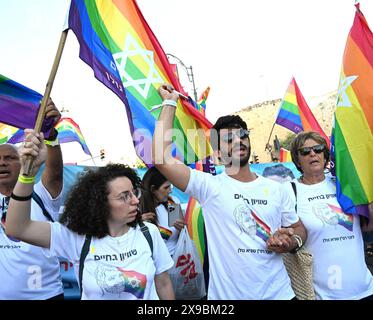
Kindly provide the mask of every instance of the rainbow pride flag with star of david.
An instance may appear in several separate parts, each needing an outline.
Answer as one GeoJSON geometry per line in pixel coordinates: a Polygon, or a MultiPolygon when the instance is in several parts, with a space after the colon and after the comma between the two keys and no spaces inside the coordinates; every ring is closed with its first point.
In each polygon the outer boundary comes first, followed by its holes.
{"type": "Polygon", "coordinates": [[[332,145],[331,152],[332,158],[331,167],[336,178],[337,199],[344,213],[368,215],[367,204],[373,202],[373,168],[372,164],[373,150],[373,35],[364,16],[360,10],[360,4],[355,4],[356,10],[354,21],[348,37],[343,57],[343,63],[341,73],[332,133],[332,145]]]}
{"type": "MultiPolygon", "coordinates": [[[[75,33],[80,45],[80,58],[88,64],[93,70],[96,78],[115,93],[124,102],[136,152],[146,165],[150,165],[152,161],[151,152],[151,143],[156,121],[160,113],[162,101],[157,90],[162,83],[171,83],[178,92],[185,93],[172,69],[162,48],[143,16],[135,0],[72,0],[69,11],[68,22],[69,28],[75,33]]],[[[173,146],[173,155],[185,163],[190,164],[205,158],[213,152],[207,140],[206,135],[212,124],[186,100],[179,99],[174,122],[174,129],[178,129],[173,146]]]]}
{"type": "Polygon", "coordinates": [[[350,231],[354,230],[353,229],[353,215],[348,215],[344,213],[340,207],[335,206],[328,204],[328,206],[333,212],[337,214],[338,218],[338,224],[344,227],[350,231]]]}
{"type": "Polygon", "coordinates": [[[122,268],[118,267],[117,269],[121,272],[124,279],[124,282],[125,286],[124,291],[132,294],[138,298],[139,299],[143,299],[147,281],[146,275],[140,273],[135,271],[129,270],[125,270],[122,268]]]}

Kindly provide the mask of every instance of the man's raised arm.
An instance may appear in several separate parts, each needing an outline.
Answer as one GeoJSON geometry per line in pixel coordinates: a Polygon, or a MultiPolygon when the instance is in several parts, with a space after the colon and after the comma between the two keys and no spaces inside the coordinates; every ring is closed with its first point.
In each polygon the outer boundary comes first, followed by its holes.
{"type": "Polygon", "coordinates": [[[153,162],[159,171],[173,184],[182,191],[185,191],[189,181],[190,171],[186,165],[172,157],[172,141],[173,123],[176,111],[177,101],[179,97],[178,93],[176,93],[171,85],[162,85],[158,90],[159,93],[163,101],[162,106],[162,110],[156,125],[153,138],[152,147],[153,162]]]}

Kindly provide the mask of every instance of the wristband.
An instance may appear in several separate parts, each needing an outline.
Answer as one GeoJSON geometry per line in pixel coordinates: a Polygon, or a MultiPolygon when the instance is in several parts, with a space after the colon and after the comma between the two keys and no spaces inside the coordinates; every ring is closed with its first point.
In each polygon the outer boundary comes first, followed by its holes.
{"type": "Polygon", "coordinates": [[[27,201],[31,199],[32,198],[32,194],[31,194],[28,196],[18,196],[12,193],[11,194],[10,198],[11,198],[18,201],[27,201]]]}
{"type": "Polygon", "coordinates": [[[59,146],[59,139],[57,138],[54,140],[53,141],[44,139],[45,146],[46,145],[52,147],[59,146]]]}
{"type": "Polygon", "coordinates": [[[35,176],[31,177],[28,177],[23,175],[19,175],[18,180],[20,182],[24,184],[30,184],[35,182],[35,176]]]}
{"type": "Polygon", "coordinates": [[[297,246],[289,252],[294,254],[295,253],[303,246],[303,242],[302,238],[298,235],[294,234],[293,236],[292,234],[292,238],[294,238],[297,244],[297,246]]]}
{"type": "Polygon", "coordinates": [[[176,108],[177,106],[177,102],[173,100],[169,100],[167,99],[162,102],[162,107],[168,105],[166,106],[171,106],[176,108]]]}

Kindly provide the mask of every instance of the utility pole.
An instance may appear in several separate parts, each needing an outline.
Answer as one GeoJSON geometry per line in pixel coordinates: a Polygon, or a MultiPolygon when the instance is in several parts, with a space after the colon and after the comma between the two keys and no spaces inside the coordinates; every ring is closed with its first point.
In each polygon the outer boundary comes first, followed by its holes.
{"type": "Polygon", "coordinates": [[[194,97],[196,104],[198,100],[196,87],[195,84],[193,70],[192,66],[187,67],[182,61],[182,60],[175,56],[175,55],[168,53],[166,55],[168,58],[171,57],[175,59],[186,71],[187,72],[188,80],[192,83],[193,87],[193,88],[194,97]]]}

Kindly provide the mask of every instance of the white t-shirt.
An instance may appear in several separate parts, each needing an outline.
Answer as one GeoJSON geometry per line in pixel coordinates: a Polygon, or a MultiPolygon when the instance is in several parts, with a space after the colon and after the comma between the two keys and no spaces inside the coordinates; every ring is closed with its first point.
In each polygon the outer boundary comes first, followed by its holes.
{"type": "MultiPolygon", "coordinates": [[[[361,232],[359,215],[348,215],[343,213],[337,200],[335,183],[330,177],[326,177],[324,181],[311,185],[306,185],[294,180],[297,188],[297,212],[308,232],[308,236],[305,246],[313,255],[313,274],[314,286],[317,299],[349,299],[360,299],[373,294],[373,277],[366,265],[364,255],[364,246],[361,232]]],[[[284,185],[289,189],[295,200],[295,195],[289,182],[284,185]]]]}
{"type": "MultiPolygon", "coordinates": [[[[175,253],[176,246],[180,232],[174,227],[168,225],[168,212],[164,205],[160,204],[156,209],[156,212],[159,225],[159,229],[161,233],[161,235],[165,242],[168,250],[171,256],[175,253]]],[[[176,197],[172,197],[173,201],[177,204],[180,204],[180,202],[176,197]]]]}
{"type": "MultiPolygon", "coordinates": [[[[63,293],[63,289],[60,271],[60,265],[57,257],[48,258],[43,255],[43,248],[13,239],[8,238],[3,229],[4,228],[0,228],[0,300],[6,299],[19,300],[41,300],[50,298],[63,293]]],[[[63,202],[62,192],[57,198],[53,199],[40,181],[33,187],[42,200],[46,209],[54,220],[58,220],[58,216],[59,209],[63,202]]],[[[40,206],[32,199],[31,208],[31,219],[39,221],[49,221],[44,215],[40,206]]],[[[0,194],[0,204],[5,196],[0,194]]],[[[2,211],[0,208],[0,216],[2,216],[2,211]]]]}
{"type": "Polygon", "coordinates": [[[288,194],[283,192],[280,184],[260,176],[254,181],[245,183],[229,177],[225,172],[215,176],[195,170],[191,170],[190,180],[187,187],[186,192],[198,200],[202,206],[207,237],[209,260],[209,280],[208,299],[254,299],[258,300],[267,299],[291,299],[295,296],[291,286],[289,278],[280,255],[266,249],[266,239],[282,226],[290,226],[299,220],[294,211],[294,203],[288,194]]]}
{"type": "MultiPolygon", "coordinates": [[[[153,242],[153,259],[149,244],[138,226],[129,229],[127,233],[119,237],[106,236],[100,239],[92,238],[89,252],[86,257],[83,272],[83,288],[82,299],[118,300],[133,300],[138,299],[159,300],[155,287],[154,276],[168,270],[173,266],[173,262],[156,226],[145,222],[149,229],[153,242]]],[[[79,275],[79,263],[82,247],[86,237],[73,232],[60,223],[53,223],[51,230],[51,244],[49,254],[66,258],[74,264],[74,268],[77,279],[79,275]]]]}

